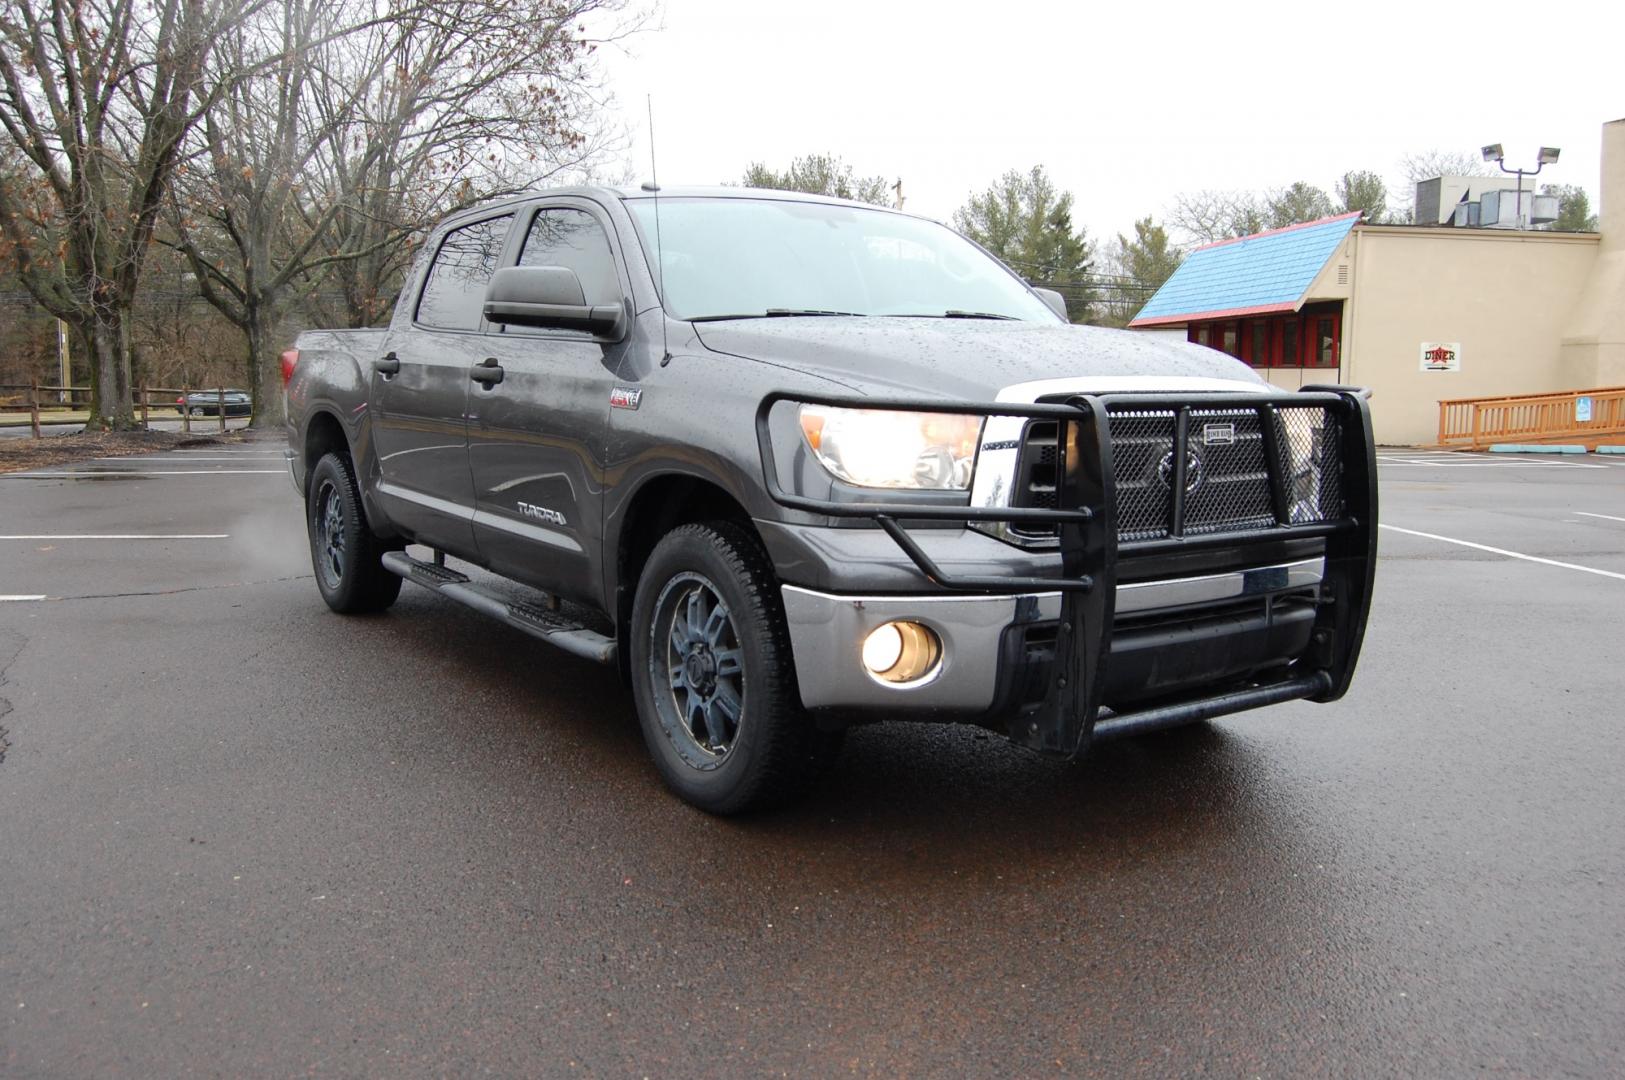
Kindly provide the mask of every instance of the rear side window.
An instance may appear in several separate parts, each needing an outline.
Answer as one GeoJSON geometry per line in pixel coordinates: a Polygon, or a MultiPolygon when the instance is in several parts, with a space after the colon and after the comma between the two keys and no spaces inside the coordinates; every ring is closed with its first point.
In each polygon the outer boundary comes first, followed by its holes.
{"type": "Polygon", "coordinates": [[[486,286],[496,266],[514,216],[506,215],[475,222],[453,230],[445,236],[432,264],[419,301],[416,318],[423,325],[444,329],[475,330],[480,326],[486,286]]]}
{"type": "Polygon", "coordinates": [[[522,266],[560,266],[573,270],[579,278],[587,305],[612,305],[621,302],[621,290],[608,238],[603,228],[591,214],[579,209],[551,208],[538,212],[526,237],[518,264],[522,266]]]}

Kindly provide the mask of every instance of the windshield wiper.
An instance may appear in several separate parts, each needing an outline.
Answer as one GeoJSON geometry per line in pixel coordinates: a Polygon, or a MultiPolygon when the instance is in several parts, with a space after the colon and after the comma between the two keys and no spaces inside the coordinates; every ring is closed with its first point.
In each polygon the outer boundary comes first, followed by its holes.
{"type": "Polygon", "coordinates": [[[949,309],[944,312],[942,317],[960,319],[980,319],[1010,321],[1021,321],[1014,316],[995,313],[949,309]]]}
{"type": "Polygon", "coordinates": [[[770,308],[760,313],[704,315],[693,318],[690,322],[700,322],[791,317],[864,317],[861,313],[846,311],[811,309],[770,308]]]}

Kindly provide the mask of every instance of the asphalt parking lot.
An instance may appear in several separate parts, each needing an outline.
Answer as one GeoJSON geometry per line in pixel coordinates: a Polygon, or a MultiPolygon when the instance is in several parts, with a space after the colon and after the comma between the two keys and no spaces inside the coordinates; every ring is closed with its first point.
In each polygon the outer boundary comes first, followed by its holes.
{"type": "Polygon", "coordinates": [[[1625,1067],[1625,663],[1625,459],[1383,453],[1382,563],[1365,655],[1352,695],[1334,707],[1294,703],[1178,732],[1108,744],[1076,765],[1040,759],[964,729],[883,725],[853,732],[836,773],[808,802],[765,819],[719,822],[667,797],[645,758],[627,696],[613,676],[409,587],[388,615],[348,620],[327,613],[311,581],[299,509],[273,442],[0,475],[0,1072],[9,1077],[252,1075],[817,1075],[1618,1076],[1625,1067]]]}

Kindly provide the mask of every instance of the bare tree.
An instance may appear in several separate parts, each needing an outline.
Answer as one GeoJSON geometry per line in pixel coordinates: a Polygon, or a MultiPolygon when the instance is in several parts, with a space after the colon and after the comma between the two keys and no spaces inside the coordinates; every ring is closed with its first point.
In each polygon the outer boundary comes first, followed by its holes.
{"type": "Polygon", "coordinates": [[[597,100],[589,58],[595,44],[580,29],[589,14],[619,7],[615,0],[434,0],[377,11],[370,4],[285,0],[281,7],[217,48],[215,61],[224,71],[259,65],[265,75],[234,84],[200,124],[198,165],[177,188],[174,244],[189,257],[204,297],[243,332],[257,425],[281,422],[274,334],[287,306],[335,279],[354,297],[347,322],[370,321],[386,307],[379,295],[411,256],[410,237],[453,204],[521,188],[600,150],[602,129],[590,113],[597,100]]]}
{"type": "Polygon", "coordinates": [[[1208,244],[1261,231],[1267,227],[1270,211],[1265,199],[1253,192],[1207,189],[1178,195],[1167,213],[1167,221],[1187,244],[1208,244]]]}
{"type": "MultiPolygon", "coordinates": [[[[347,192],[322,243],[327,256],[339,256],[328,275],[343,301],[342,319],[350,326],[371,325],[387,313],[424,232],[445,210],[522,189],[562,173],[584,173],[615,146],[620,134],[603,120],[607,98],[596,79],[592,56],[601,43],[635,32],[642,18],[633,15],[599,38],[587,38],[583,27],[590,16],[621,11],[621,0],[440,0],[434,17],[400,24],[395,35],[370,44],[397,59],[397,77],[377,81],[360,100],[340,152],[314,159],[313,189],[330,193],[347,192]],[[368,154],[360,148],[378,143],[382,152],[368,154]]],[[[324,98],[324,116],[336,116],[335,106],[324,98]]]]}
{"type": "Polygon", "coordinates": [[[93,391],[91,426],[113,429],[133,428],[129,316],[163,199],[186,136],[212,99],[205,78],[208,57],[215,44],[267,0],[10,0],[0,20],[0,126],[28,163],[26,171],[0,173],[0,230],[25,289],[52,314],[66,321],[90,359],[93,391]]]}
{"type": "Polygon", "coordinates": [[[1423,180],[1444,176],[1459,176],[1478,177],[1494,175],[1495,170],[1487,165],[1478,153],[1434,149],[1408,154],[1401,158],[1399,163],[1400,169],[1411,187],[1423,180]]]}

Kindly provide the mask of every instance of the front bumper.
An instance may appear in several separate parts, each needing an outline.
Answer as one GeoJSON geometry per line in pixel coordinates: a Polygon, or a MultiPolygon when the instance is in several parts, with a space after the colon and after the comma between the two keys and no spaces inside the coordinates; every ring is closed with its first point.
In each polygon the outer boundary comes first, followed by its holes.
{"type": "MultiPolygon", "coordinates": [[[[889,612],[932,627],[950,650],[955,635],[966,657],[906,686],[923,710],[979,721],[1029,748],[1067,756],[1080,754],[1094,735],[1166,726],[1294,699],[1336,701],[1348,688],[1363,640],[1375,565],[1377,492],[1374,447],[1365,396],[1352,388],[1312,388],[1294,393],[1084,394],[1034,404],[770,394],[757,411],[757,431],[768,495],[783,508],[828,519],[866,519],[894,544],[919,576],[911,587],[869,590],[846,579],[845,567],[820,582],[804,571],[832,544],[803,544],[801,557],[782,561],[772,537],[766,537],[783,579],[803,582],[801,594],[784,594],[809,701],[898,707],[900,699],[861,668],[862,636],[889,612]],[[1050,428],[1045,482],[1027,485],[1043,505],[1007,498],[957,505],[893,497],[869,502],[804,494],[795,470],[781,474],[771,418],[778,403],[1016,417],[1050,428]],[[938,558],[948,522],[963,535],[984,527],[1040,528],[1056,537],[1048,565],[1035,576],[1009,544],[993,567],[947,565],[938,558]],[[1215,518],[1213,500],[1234,500],[1249,489],[1204,489],[1203,458],[1192,446],[1227,446],[1253,438],[1252,462],[1226,478],[1263,482],[1264,506],[1215,518]],[[1319,583],[1246,596],[1247,572],[1305,558],[1304,544],[1323,560],[1319,583]],[[1239,600],[1147,603],[1155,589],[1204,590],[1195,578],[1224,577],[1239,569],[1243,588],[1239,600]],[[1127,461],[1152,464],[1119,478],[1114,464],[1119,439],[1127,461]],[[1131,500],[1155,480],[1167,492],[1145,508],[1131,500]],[[803,594],[824,583],[863,595],[803,594]],[[1211,420],[1239,415],[1245,426],[1211,420]]],[[[860,575],[878,577],[871,562],[860,575]]]]}
{"type": "MultiPolygon", "coordinates": [[[[782,591],[803,705],[809,708],[848,708],[974,716],[1019,706],[1022,685],[1043,682],[1044,649],[1030,646],[1062,617],[1063,599],[1060,592],[986,596],[942,594],[852,596],[784,585],[782,591]],[[894,619],[915,622],[930,628],[942,642],[943,656],[933,673],[908,684],[889,683],[872,676],[862,664],[861,645],[871,631],[894,619]]],[[[1324,560],[1318,557],[1281,564],[1116,586],[1112,665],[1120,685],[1107,690],[1107,704],[1165,692],[1192,680],[1266,664],[1301,648],[1308,629],[1303,607],[1289,607],[1294,597],[1312,600],[1324,576],[1324,560]],[[1163,616],[1178,616],[1176,628],[1166,626],[1163,616]],[[1263,613],[1261,622],[1245,613],[1254,609],[1263,613]]]]}

